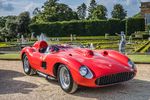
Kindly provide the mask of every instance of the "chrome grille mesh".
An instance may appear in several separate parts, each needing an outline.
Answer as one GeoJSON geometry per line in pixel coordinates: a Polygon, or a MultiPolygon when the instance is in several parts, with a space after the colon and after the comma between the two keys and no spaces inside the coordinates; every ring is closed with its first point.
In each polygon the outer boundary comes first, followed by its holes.
{"type": "Polygon", "coordinates": [[[104,76],[99,78],[95,81],[96,85],[107,85],[116,83],[121,82],[127,81],[133,78],[134,76],[134,72],[122,72],[124,73],[119,73],[106,76],[104,76]]]}

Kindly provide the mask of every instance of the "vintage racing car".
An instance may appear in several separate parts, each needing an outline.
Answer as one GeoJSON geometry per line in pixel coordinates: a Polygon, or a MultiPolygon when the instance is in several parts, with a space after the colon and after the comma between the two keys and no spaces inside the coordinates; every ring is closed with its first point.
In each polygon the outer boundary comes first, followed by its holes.
{"type": "Polygon", "coordinates": [[[126,56],[116,51],[112,50],[92,50],[85,48],[73,47],[69,45],[50,45],[50,46],[44,41],[36,41],[33,46],[23,48],[21,52],[21,57],[23,62],[23,66],[24,72],[28,75],[32,75],[37,73],[49,79],[53,78],[57,79],[61,87],[65,92],[69,93],[73,93],[77,90],[78,86],[95,87],[102,87],[111,85],[127,81],[133,79],[136,74],[137,70],[136,67],[132,61],[126,56]]]}

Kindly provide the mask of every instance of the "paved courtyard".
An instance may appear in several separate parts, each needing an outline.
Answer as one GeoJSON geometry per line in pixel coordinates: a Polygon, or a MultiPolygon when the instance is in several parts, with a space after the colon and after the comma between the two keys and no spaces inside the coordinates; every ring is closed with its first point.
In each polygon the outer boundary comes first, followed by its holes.
{"type": "Polygon", "coordinates": [[[74,94],[68,94],[62,91],[57,82],[55,81],[49,81],[43,78],[44,77],[32,76],[26,76],[23,72],[22,65],[21,61],[0,61],[0,100],[150,100],[150,65],[146,64],[141,64],[137,65],[138,72],[137,75],[134,80],[124,83],[113,86],[101,88],[79,88],[79,90],[74,94]]]}

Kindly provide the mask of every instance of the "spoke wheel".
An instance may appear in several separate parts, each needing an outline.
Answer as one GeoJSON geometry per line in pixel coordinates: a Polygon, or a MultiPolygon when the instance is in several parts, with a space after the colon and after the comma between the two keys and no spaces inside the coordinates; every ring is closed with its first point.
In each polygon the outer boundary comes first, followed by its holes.
{"type": "Polygon", "coordinates": [[[24,64],[23,62],[24,66],[24,71],[27,73],[29,71],[30,67],[29,62],[27,56],[25,56],[23,60],[24,64]]]}
{"type": "Polygon", "coordinates": [[[23,69],[25,73],[25,74],[30,75],[36,74],[36,71],[31,68],[28,58],[26,54],[24,54],[23,57],[22,62],[23,60],[23,69]]]}
{"type": "Polygon", "coordinates": [[[61,87],[65,92],[69,93],[73,93],[77,90],[78,86],[77,85],[74,81],[69,70],[65,65],[61,64],[59,67],[58,72],[58,80],[61,87]]]}
{"type": "Polygon", "coordinates": [[[60,77],[59,75],[60,79],[60,81],[62,85],[62,86],[64,89],[68,89],[70,84],[70,78],[69,71],[64,67],[63,66],[60,70],[60,75],[59,73],[60,77]]]}

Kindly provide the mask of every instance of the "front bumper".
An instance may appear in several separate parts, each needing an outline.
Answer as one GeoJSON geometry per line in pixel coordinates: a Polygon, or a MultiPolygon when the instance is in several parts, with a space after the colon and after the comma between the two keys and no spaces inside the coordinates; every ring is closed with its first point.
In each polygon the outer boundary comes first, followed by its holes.
{"type": "Polygon", "coordinates": [[[121,73],[113,74],[101,77],[97,79],[96,78],[95,84],[96,82],[96,85],[100,86],[104,85],[108,85],[122,82],[127,81],[133,79],[133,78],[135,75],[135,73],[133,72],[123,72],[121,73]]]}
{"type": "Polygon", "coordinates": [[[83,77],[79,78],[78,76],[78,79],[76,81],[78,82],[76,83],[82,86],[91,87],[102,87],[111,85],[127,81],[133,79],[136,74],[136,72],[122,72],[120,73],[105,75],[101,76],[93,78],[94,79],[87,79],[83,77]]]}

